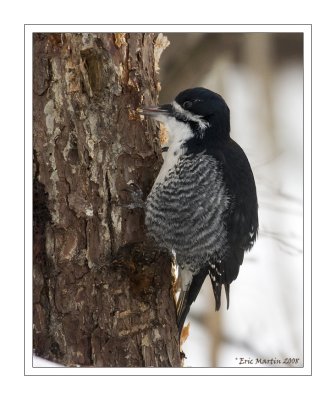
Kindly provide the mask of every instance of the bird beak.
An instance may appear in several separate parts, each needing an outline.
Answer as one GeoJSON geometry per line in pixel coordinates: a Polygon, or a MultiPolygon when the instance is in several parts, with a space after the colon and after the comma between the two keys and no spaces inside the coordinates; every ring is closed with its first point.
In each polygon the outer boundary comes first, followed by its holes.
{"type": "Polygon", "coordinates": [[[144,107],[138,110],[139,113],[145,116],[147,116],[160,121],[164,117],[168,116],[172,114],[172,106],[169,104],[164,104],[166,105],[144,107]]]}

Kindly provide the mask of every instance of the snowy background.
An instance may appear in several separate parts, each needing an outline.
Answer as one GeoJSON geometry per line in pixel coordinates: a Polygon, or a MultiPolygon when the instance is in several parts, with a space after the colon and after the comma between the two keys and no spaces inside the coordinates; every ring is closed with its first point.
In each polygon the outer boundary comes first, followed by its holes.
{"type": "Polygon", "coordinates": [[[275,34],[270,33],[226,34],[168,34],[171,45],[164,52],[161,61],[162,89],[160,103],[170,101],[178,92],[188,87],[203,86],[220,93],[229,105],[231,112],[231,135],[246,152],[255,175],[259,204],[260,235],[251,252],[247,254],[238,278],[231,286],[230,309],[221,308],[220,312],[214,312],[214,301],[210,281],[206,281],[189,315],[190,335],[183,348],[187,356],[185,366],[200,367],[233,367],[252,366],[239,364],[239,358],[254,360],[258,358],[283,360],[287,357],[299,359],[298,363],[290,366],[303,366],[303,80],[302,35],[289,33],[275,34]]]}

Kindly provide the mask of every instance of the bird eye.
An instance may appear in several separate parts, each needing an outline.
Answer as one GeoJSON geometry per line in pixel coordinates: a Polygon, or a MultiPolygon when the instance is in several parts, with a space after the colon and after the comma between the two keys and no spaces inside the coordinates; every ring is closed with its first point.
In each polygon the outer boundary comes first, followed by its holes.
{"type": "Polygon", "coordinates": [[[186,109],[190,109],[192,106],[192,102],[190,101],[185,101],[183,104],[183,108],[186,109]]]}

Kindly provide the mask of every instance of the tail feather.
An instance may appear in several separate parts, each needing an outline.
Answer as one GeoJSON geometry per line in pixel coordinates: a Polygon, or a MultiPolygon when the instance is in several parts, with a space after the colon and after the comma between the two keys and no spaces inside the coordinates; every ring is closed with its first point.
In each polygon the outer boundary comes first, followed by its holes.
{"type": "Polygon", "coordinates": [[[227,311],[229,309],[230,301],[230,284],[228,283],[224,283],[225,292],[226,296],[227,307],[227,311]]]}
{"type": "Polygon", "coordinates": [[[195,300],[200,290],[207,275],[207,270],[203,269],[198,274],[194,276],[190,285],[187,290],[182,289],[178,300],[177,309],[177,322],[179,334],[181,334],[185,320],[190,310],[190,306],[195,300]]]}

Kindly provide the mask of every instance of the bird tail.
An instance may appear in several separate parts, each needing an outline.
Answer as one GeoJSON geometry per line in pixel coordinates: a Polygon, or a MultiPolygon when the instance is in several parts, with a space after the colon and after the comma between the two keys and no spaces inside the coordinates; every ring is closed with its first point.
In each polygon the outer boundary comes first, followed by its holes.
{"type": "Polygon", "coordinates": [[[185,320],[190,310],[190,306],[195,300],[200,290],[207,275],[207,270],[205,269],[200,271],[197,275],[193,276],[191,283],[188,287],[184,289],[182,284],[182,286],[177,305],[177,323],[180,336],[181,334],[185,320]]]}
{"type": "Polygon", "coordinates": [[[230,301],[230,284],[228,283],[224,283],[225,292],[226,296],[227,307],[227,311],[229,309],[230,301]]]}
{"type": "MultiPolygon", "coordinates": [[[[215,310],[217,311],[220,309],[221,305],[221,299],[222,283],[219,278],[216,282],[212,278],[211,280],[212,286],[215,299],[215,310]]],[[[228,309],[229,309],[230,299],[230,284],[224,282],[223,284],[225,289],[227,308],[228,309]]]]}

